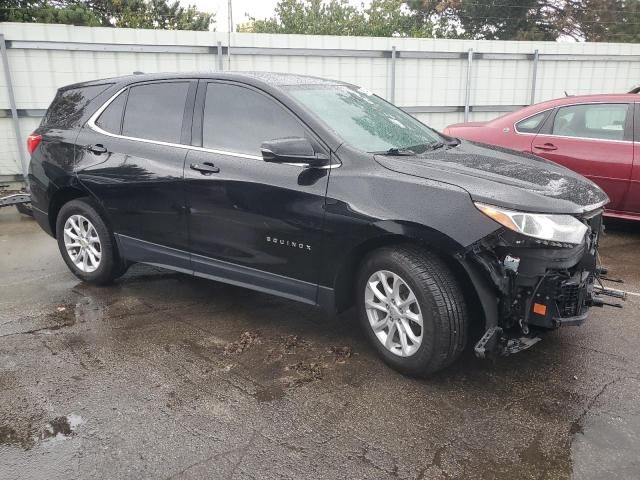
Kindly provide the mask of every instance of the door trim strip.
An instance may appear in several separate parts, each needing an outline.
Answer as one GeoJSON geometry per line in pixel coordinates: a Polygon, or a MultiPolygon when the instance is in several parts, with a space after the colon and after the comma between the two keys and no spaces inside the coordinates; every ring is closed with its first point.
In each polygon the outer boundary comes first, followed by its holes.
{"type": "Polygon", "coordinates": [[[121,234],[116,233],[115,236],[122,256],[128,260],[162,267],[196,276],[210,279],[282,297],[311,305],[317,305],[318,288],[317,284],[233,263],[212,258],[157,244],[121,234]]]}

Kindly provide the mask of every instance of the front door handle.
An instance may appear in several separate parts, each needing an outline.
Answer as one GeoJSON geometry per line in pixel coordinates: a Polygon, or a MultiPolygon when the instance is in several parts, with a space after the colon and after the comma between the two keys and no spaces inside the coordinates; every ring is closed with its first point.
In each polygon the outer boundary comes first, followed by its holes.
{"type": "Polygon", "coordinates": [[[94,144],[96,145],[91,145],[87,147],[88,150],[93,153],[97,155],[101,155],[102,154],[107,153],[107,149],[104,145],[100,144],[94,144]]]}
{"type": "Polygon", "coordinates": [[[534,145],[534,148],[541,150],[548,151],[553,151],[558,149],[558,147],[551,143],[546,143],[542,144],[534,145]]]}
{"type": "Polygon", "coordinates": [[[202,175],[209,175],[213,173],[219,173],[220,169],[210,162],[205,162],[201,164],[193,163],[189,166],[193,170],[199,171],[202,175]]]}

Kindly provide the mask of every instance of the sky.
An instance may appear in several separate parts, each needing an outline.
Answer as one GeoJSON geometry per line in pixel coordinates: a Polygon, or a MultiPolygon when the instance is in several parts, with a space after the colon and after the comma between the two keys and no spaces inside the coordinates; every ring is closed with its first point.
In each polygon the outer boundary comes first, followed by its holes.
{"type": "MultiPolygon", "coordinates": [[[[247,20],[245,13],[260,19],[272,16],[273,12],[278,0],[232,0],[232,4],[233,22],[234,26],[247,20]]],[[[228,31],[227,12],[227,8],[228,0],[180,0],[182,4],[187,5],[192,4],[202,11],[216,13],[216,31],[228,31]]],[[[349,2],[357,6],[363,3],[367,4],[371,0],[349,0],[349,2]]]]}

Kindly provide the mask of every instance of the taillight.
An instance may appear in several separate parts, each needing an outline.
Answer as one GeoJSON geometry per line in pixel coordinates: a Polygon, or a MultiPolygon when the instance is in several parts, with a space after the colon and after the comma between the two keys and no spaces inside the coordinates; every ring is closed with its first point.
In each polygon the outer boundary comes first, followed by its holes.
{"type": "Polygon", "coordinates": [[[27,141],[27,149],[30,155],[31,154],[32,154],[38,146],[42,139],[41,135],[36,134],[32,134],[28,136],[27,141]]]}

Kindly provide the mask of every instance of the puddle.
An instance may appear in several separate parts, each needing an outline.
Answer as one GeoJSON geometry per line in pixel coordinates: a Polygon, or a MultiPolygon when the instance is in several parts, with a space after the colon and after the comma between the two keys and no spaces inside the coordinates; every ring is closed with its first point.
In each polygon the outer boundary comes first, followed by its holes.
{"type": "Polygon", "coordinates": [[[571,456],[573,463],[573,474],[572,478],[582,480],[599,480],[605,478],[638,478],[640,470],[640,415],[631,415],[627,412],[622,413],[606,411],[586,418],[582,428],[574,437],[571,447],[571,456]]]}
{"type": "Polygon", "coordinates": [[[640,380],[633,377],[615,379],[602,387],[601,391],[595,395],[584,415],[570,426],[573,439],[571,446],[571,457],[573,464],[573,478],[583,480],[599,480],[605,478],[639,478],[640,463],[640,406],[637,401],[640,396],[640,380]]]}
{"type": "Polygon", "coordinates": [[[83,297],[75,306],[75,320],[80,323],[88,322],[93,323],[102,320],[104,315],[104,307],[92,297],[83,297]]]}
{"type": "Polygon", "coordinates": [[[6,425],[0,425],[0,445],[17,447],[28,450],[35,446],[37,440],[64,439],[73,436],[78,428],[85,423],[81,416],[74,414],[56,417],[47,423],[40,433],[30,424],[24,429],[20,430],[6,425]]]}
{"type": "Polygon", "coordinates": [[[73,326],[77,323],[94,322],[103,319],[103,307],[90,297],[85,297],[75,304],[61,304],[54,306],[52,310],[45,316],[46,320],[47,326],[36,331],[44,330],[53,331],[73,326]]]}
{"type": "Polygon", "coordinates": [[[42,432],[40,438],[43,440],[51,438],[61,439],[72,436],[78,427],[84,423],[83,419],[79,415],[71,414],[70,415],[57,417],[50,421],[42,432]]]}

